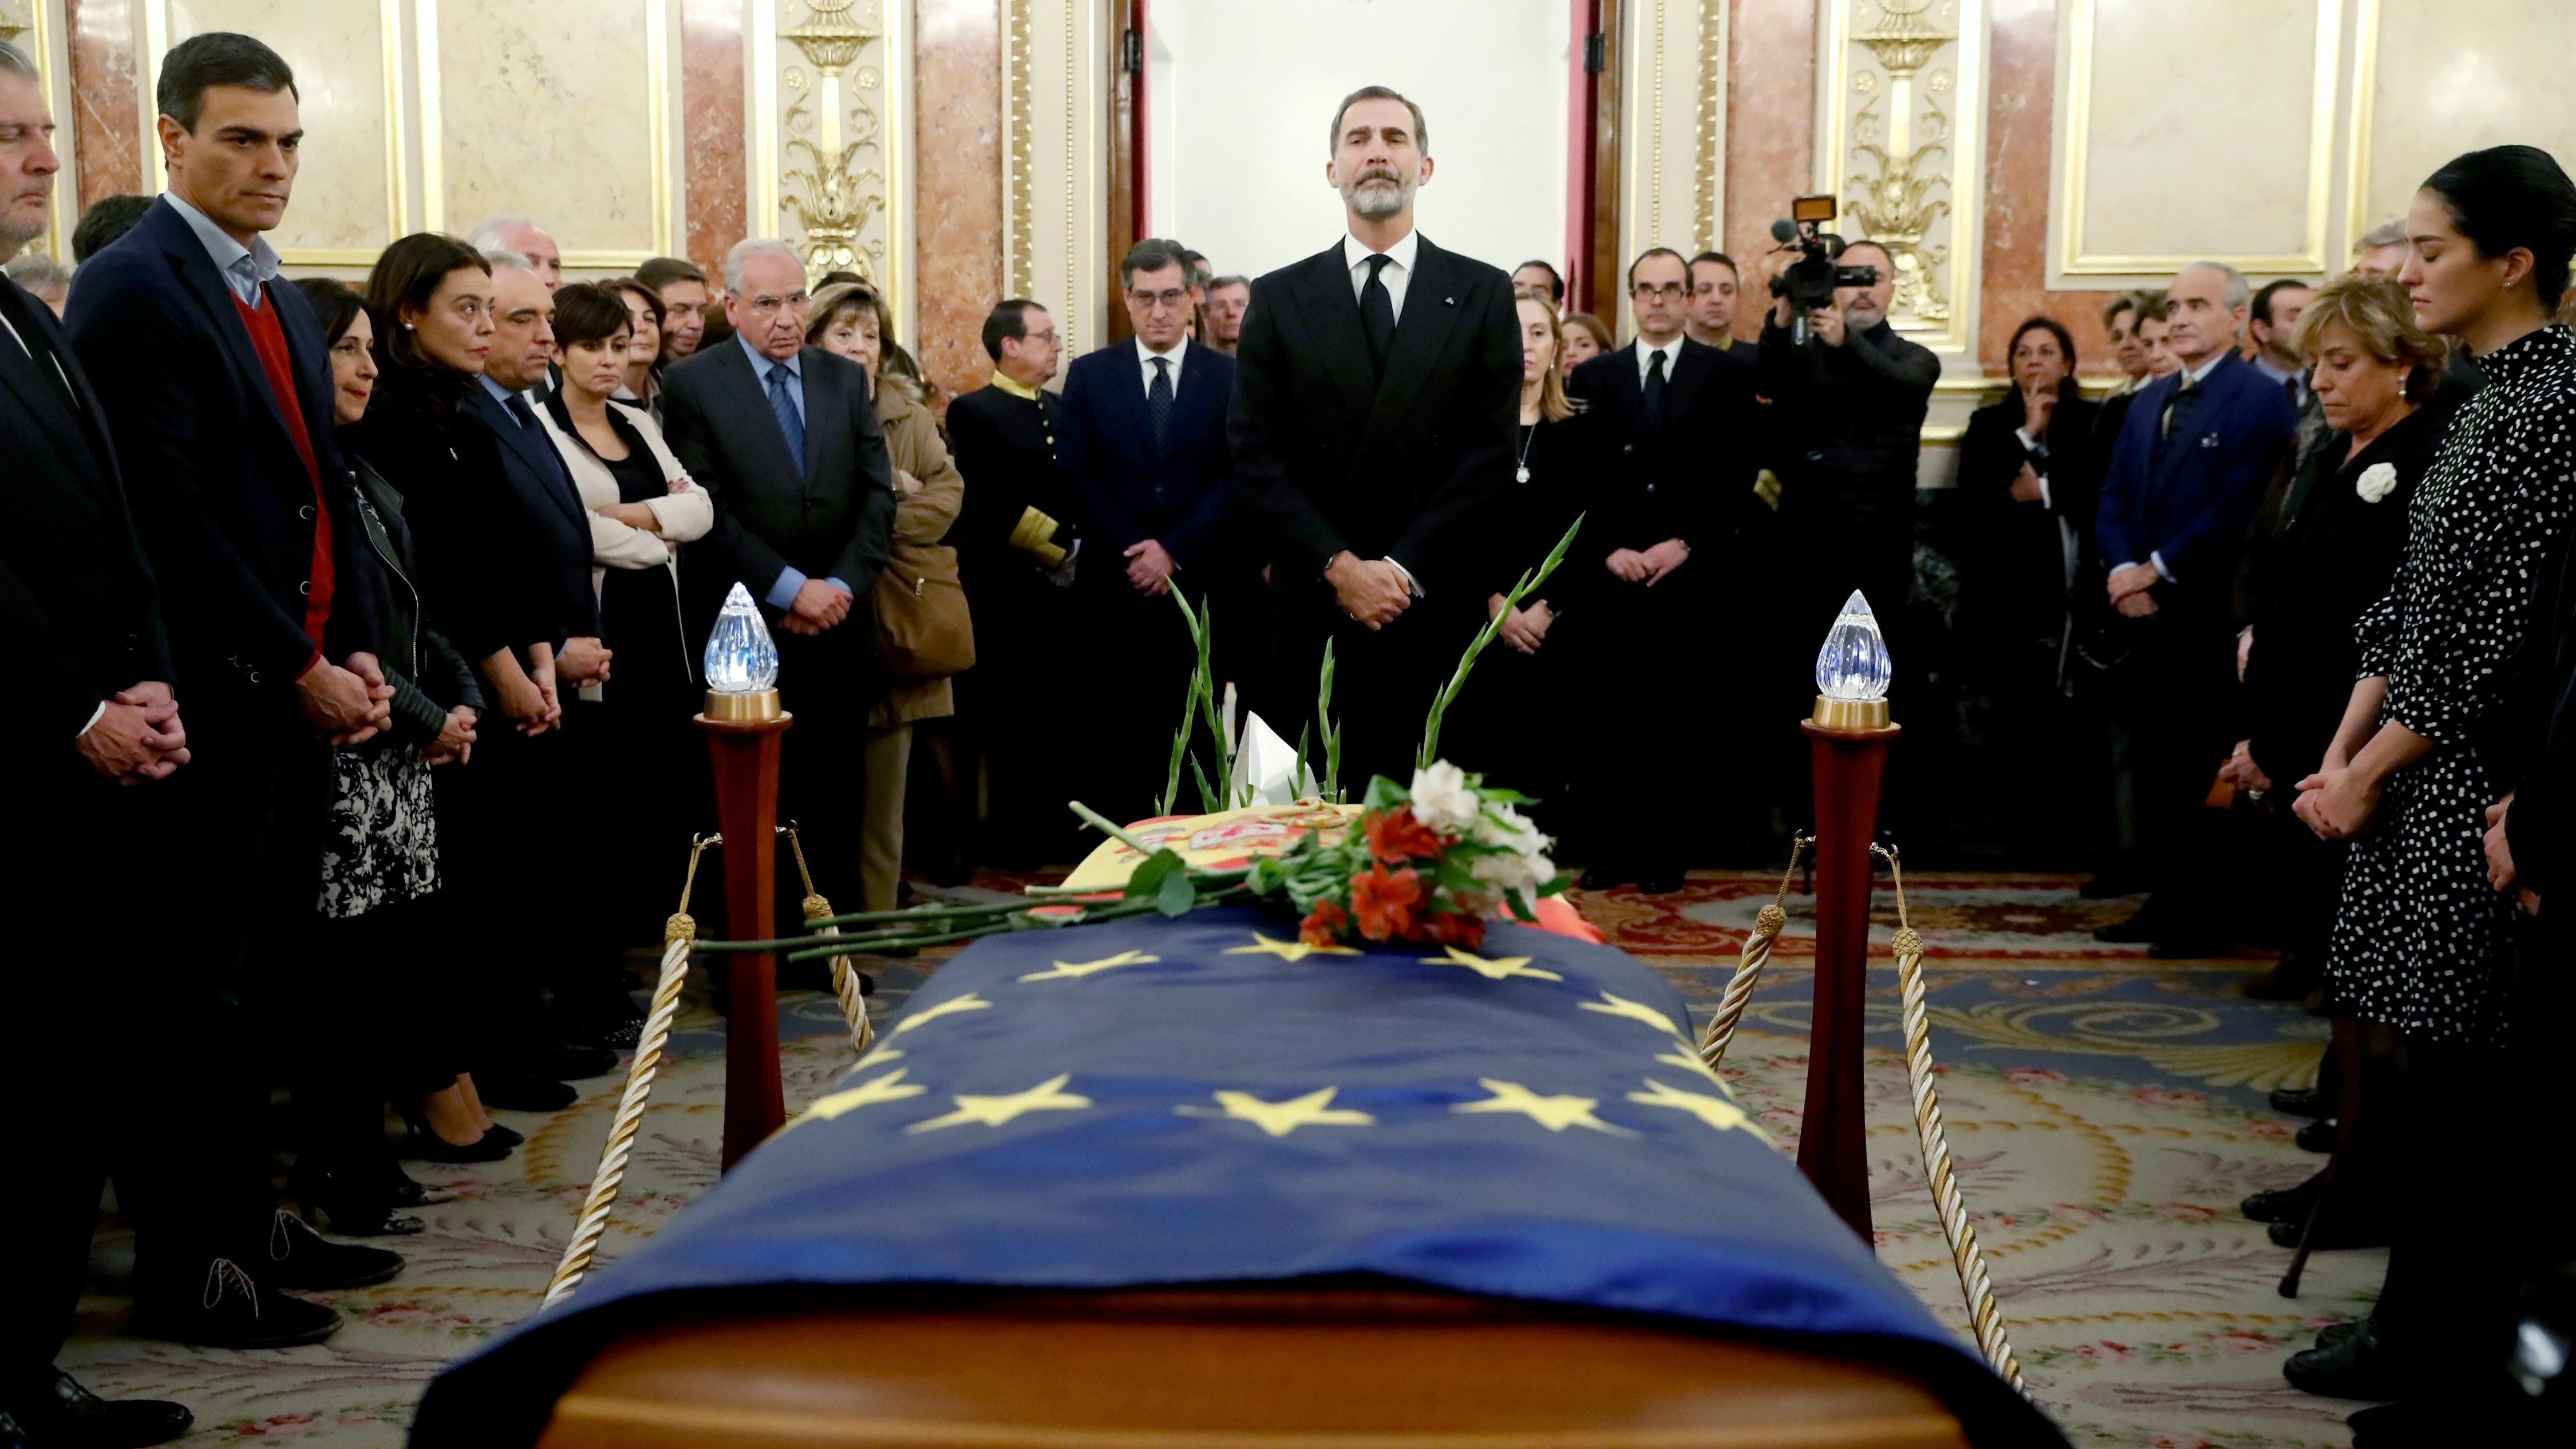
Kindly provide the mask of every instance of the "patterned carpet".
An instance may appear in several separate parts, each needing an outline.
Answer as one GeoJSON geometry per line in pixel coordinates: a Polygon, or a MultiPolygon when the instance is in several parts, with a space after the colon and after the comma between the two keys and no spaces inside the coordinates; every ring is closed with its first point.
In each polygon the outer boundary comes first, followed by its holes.
{"type": "MultiPolygon", "coordinates": [[[[2380,1280],[2383,1252],[2318,1253],[2299,1301],[2274,1293],[2288,1256],[2234,1210],[2246,1192],[2293,1184],[2321,1162],[2290,1143],[2294,1125],[2264,1111],[2264,1092],[2311,1076],[2325,1026],[2296,1007],[2245,1000],[2240,985],[2263,961],[2150,962],[2140,950],[2098,947],[2086,932],[2129,908],[2080,900],[2069,876],[1953,873],[1909,876],[1913,922],[1925,935],[1934,1042],[1952,1147],[2019,1356],[2036,1395],[2078,1446],[2244,1449],[2345,1445],[2344,1405],[2288,1390],[2277,1368],[2319,1325],[2361,1312],[2380,1280]]],[[[329,1296],[350,1323],[325,1345],[258,1354],[195,1349],[123,1336],[126,1241],[113,1229],[100,1236],[96,1286],[63,1364],[102,1393],[178,1397],[199,1413],[191,1445],[243,1439],[307,1441],[335,1449],[396,1445],[423,1383],[444,1361],[535,1308],[604,1139],[620,1078],[600,1078],[573,1109],[551,1118],[503,1114],[531,1140],[516,1158],[484,1169],[412,1164],[414,1175],[458,1192],[456,1202],[424,1210],[426,1235],[388,1242],[412,1260],[394,1283],[329,1296]]],[[[1878,1249],[1938,1316],[1965,1321],[1911,1130],[1892,966],[1871,971],[1869,1093],[1878,1249]]],[[[722,1097],[721,1025],[695,982],[605,1250],[653,1231],[714,1180],[722,1097]]],[[[1774,878],[1703,872],[1679,896],[1579,895],[1577,904],[1624,948],[1664,970],[1704,1009],[1713,1005],[1774,878]]],[[[1783,1142],[1794,1142],[1803,1088],[1812,937],[1807,898],[1791,896],[1791,917],[1726,1067],[1783,1142]]],[[[789,1110],[813,1099],[851,1058],[832,1002],[813,993],[790,993],[781,1005],[789,1110]]],[[[894,1011],[936,962],[886,962],[875,1010],[894,1011]]],[[[1881,891],[1877,959],[1895,922],[1892,898],[1881,891]]]]}

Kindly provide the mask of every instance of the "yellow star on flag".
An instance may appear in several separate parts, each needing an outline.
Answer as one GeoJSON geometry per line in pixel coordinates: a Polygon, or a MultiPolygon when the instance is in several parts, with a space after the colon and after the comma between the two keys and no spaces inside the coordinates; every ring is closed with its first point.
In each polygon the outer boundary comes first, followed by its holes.
{"type": "Polygon", "coordinates": [[[1501,980],[1515,976],[1552,981],[1563,981],[1562,975],[1548,970],[1529,967],[1530,957],[1509,957],[1488,959],[1449,945],[1443,956],[1420,958],[1425,964],[1454,964],[1474,971],[1490,980],[1501,980]]]}
{"type": "Polygon", "coordinates": [[[861,1107],[923,1095],[927,1089],[921,1085],[903,1083],[909,1069],[899,1068],[854,1087],[830,1094],[815,1101],[798,1120],[816,1119],[830,1120],[861,1107]]]}
{"type": "Polygon", "coordinates": [[[1223,1111],[1187,1106],[1176,1109],[1180,1114],[1199,1117],[1218,1117],[1252,1122],[1271,1137],[1283,1137],[1299,1127],[1318,1125],[1374,1125],[1375,1120],[1370,1114],[1353,1109],[1333,1109],[1329,1105],[1337,1092],[1337,1087],[1329,1087],[1282,1102],[1268,1102],[1244,1092],[1227,1090],[1213,1093],[1223,1111]]]}
{"type": "Polygon", "coordinates": [[[1634,1020],[1676,1037],[1683,1035],[1669,1017],[1654,1008],[1604,991],[1601,1003],[1581,1003],[1580,1009],[1634,1020]]]}
{"type": "Polygon", "coordinates": [[[1344,955],[1361,955],[1356,949],[1336,945],[1326,946],[1314,946],[1301,941],[1289,942],[1276,941],[1259,932],[1255,932],[1255,945],[1227,949],[1221,954],[1269,954],[1290,962],[1301,961],[1311,954],[1344,955]]]}
{"type": "Polygon", "coordinates": [[[1657,1055],[1654,1060],[1695,1073],[1718,1087],[1720,1091],[1732,1098],[1732,1089],[1716,1071],[1697,1055],[1695,1049],[1683,1048],[1657,1055]]]}
{"type": "Polygon", "coordinates": [[[1052,970],[1024,975],[1018,978],[1022,983],[1060,979],[1079,979],[1124,965],[1160,962],[1161,957],[1134,950],[1128,950],[1100,960],[1082,963],[1052,962],[1052,970]]]}
{"type": "Polygon", "coordinates": [[[1519,1083],[1487,1078],[1479,1082],[1492,1096],[1485,1100],[1455,1104],[1449,1109],[1456,1114],[1499,1113],[1519,1113],[1527,1116],[1554,1133],[1573,1125],[1615,1135],[1636,1136],[1632,1130],[1603,1122],[1592,1114],[1598,1099],[1568,1095],[1541,1096],[1519,1083]]]}
{"type": "Polygon", "coordinates": [[[994,1004],[971,992],[909,1015],[894,1025],[888,1037],[900,1036],[930,1022],[953,1014],[988,1009],[994,1004]]]}
{"type": "Polygon", "coordinates": [[[1022,1092],[998,1096],[959,1095],[952,1097],[956,1111],[909,1125],[906,1133],[919,1133],[973,1122],[998,1127],[1032,1111],[1085,1109],[1094,1105],[1088,1098],[1062,1091],[1071,1078],[1066,1072],[1022,1092]]]}
{"type": "Polygon", "coordinates": [[[1748,1131],[1767,1144],[1773,1140],[1741,1107],[1717,1097],[1681,1091],[1651,1079],[1646,1079],[1647,1092],[1633,1092],[1626,1094],[1629,1101],[1643,1105],[1689,1112],[1714,1129],[1748,1131]]]}

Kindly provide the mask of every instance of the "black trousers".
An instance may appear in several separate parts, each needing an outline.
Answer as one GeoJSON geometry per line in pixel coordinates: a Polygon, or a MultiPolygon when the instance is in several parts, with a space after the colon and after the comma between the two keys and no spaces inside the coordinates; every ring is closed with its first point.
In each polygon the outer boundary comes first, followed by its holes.
{"type": "Polygon", "coordinates": [[[543,1008],[546,989],[596,973],[595,957],[581,955],[585,926],[597,906],[580,892],[578,816],[567,800],[585,787],[573,771],[572,727],[530,738],[519,734],[496,708],[487,712],[469,762],[437,768],[433,775],[440,834],[442,876],[452,918],[466,936],[457,981],[468,1008],[485,1022],[470,1051],[479,1071],[516,1064],[549,1042],[553,1031],[543,1008]]]}
{"type": "Polygon", "coordinates": [[[427,1095],[453,1085],[482,1047],[452,973],[465,952],[443,891],[347,917],[316,919],[291,992],[279,1004],[287,1073],[295,1098],[301,1160],[316,1165],[360,1164],[383,1156],[382,1111],[387,1098],[412,1109],[427,1095]]]}
{"type": "Polygon", "coordinates": [[[2160,627],[2141,627],[2139,640],[2111,686],[2120,696],[2111,713],[2115,763],[2132,775],[2136,795],[2140,853],[2150,889],[2187,895],[2198,851],[2206,840],[2204,803],[2217,770],[2233,746],[2233,640],[2222,619],[2184,614],[2184,606],[2168,604],[2165,612],[2181,616],[2160,627]]]}
{"type": "MultiPolygon", "coordinates": [[[[1361,801],[1373,774],[1409,784],[1432,704],[1485,620],[1483,599],[1456,588],[1414,600],[1397,618],[1375,631],[1346,617],[1331,589],[1314,581],[1292,588],[1274,581],[1271,594],[1273,648],[1270,669],[1259,696],[1264,717],[1293,742],[1297,728],[1315,718],[1320,665],[1326,641],[1331,640],[1336,664],[1331,711],[1343,739],[1339,782],[1349,801],[1361,801]]],[[[1445,736],[1439,753],[1450,754],[1445,736]]]]}
{"type": "MultiPolygon", "coordinates": [[[[1599,580],[1551,634],[1550,642],[1568,653],[1557,662],[1581,676],[1574,787],[1580,799],[1582,859],[1623,879],[1678,875],[1690,865],[1719,861],[1748,864],[1751,797],[1735,774],[1747,712],[1728,697],[1718,661],[1699,654],[1704,646],[1706,579],[1691,577],[1696,560],[1657,585],[1599,580]],[[1691,757],[1711,762],[1718,784],[1696,809],[1676,809],[1669,795],[1673,772],[1691,757]]],[[[1786,717],[1766,722],[1780,728],[1794,724],[1786,717]]]]}

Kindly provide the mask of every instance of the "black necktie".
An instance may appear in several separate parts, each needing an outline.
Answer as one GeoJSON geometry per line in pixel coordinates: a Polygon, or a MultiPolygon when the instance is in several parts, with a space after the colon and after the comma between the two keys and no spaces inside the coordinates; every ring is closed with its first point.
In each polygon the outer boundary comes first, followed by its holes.
{"type": "Polygon", "coordinates": [[[1161,357],[1150,358],[1155,375],[1148,390],[1147,402],[1157,455],[1168,452],[1171,418],[1174,401],[1174,393],[1169,373],[1169,359],[1161,357]]]}
{"type": "Polygon", "coordinates": [[[1649,367],[1643,382],[1643,399],[1645,415],[1650,426],[1660,426],[1666,381],[1666,353],[1658,348],[1651,355],[1649,367]]]}
{"type": "Polygon", "coordinates": [[[504,407],[524,429],[532,432],[537,430],[539,426],[532,410],[524,395],[514,394],[504,399],[504,407]]]}
{"type": "Polygon", "coordinates": [[[1388,255],[1378,254],[1368,257],[1365,264],[1370,269],[1360,297],[1362,318],[1374,365],[1382,372],[1396,322],[1391,296],[1382,279],[1383,270],[1392,261],[1388,255]]]}
{"type": "Polygon", "coordinates": [[[41,306],[13,283],[0,284],[0,316],[4,316],[21,343],[34,370],[74,417],[82,415],[77,399],[68,387],[67,380],[29,309],[30,305],[41,306]]]}

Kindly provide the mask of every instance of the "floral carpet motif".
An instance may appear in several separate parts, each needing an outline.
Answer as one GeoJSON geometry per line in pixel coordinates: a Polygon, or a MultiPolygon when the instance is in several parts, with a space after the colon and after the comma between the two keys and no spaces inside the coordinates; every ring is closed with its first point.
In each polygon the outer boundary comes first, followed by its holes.
{"type": "MultiPolygon", "coordinates": [[[[2294,1126],[2263,1109],[2265,1091],[2312,1076],[2324,1025],[2295,1007],[2246,1000],[2240,987],[2266,960],[2162,962],[2092,942],[2089,931],[2130,908],[2081,900],[2067,875],[1930,873],[1908,877],[1910,918],[1928,940],[1925,968],[1950,1146],[2026,1379],[2076,1446],[2253,1449],[2347,1445],[2346,1405],[2297,1394],[2279,1378],[2279,1362],[2323,1324],[2363,1311],[2385,1265],[2381,1252],[2318,1253],[2297,1301],[2274,1292],[2289,1255],[2234,1210],[2245,1193],[2295,1183],[2322,1162],[2290,1143],[2294,1126]]],[[[603,1144],[622,1077],[586,1081],[577,1106],[553,1117],[501,1114],[531,1139],[510,1161],[467,1169],[410,1163],[414,1175],[458,1195],[423,1211],[425,1235],[379,1241],[411,1259],[397,1280],[326,1297],[349,1321],[327,1344],[266,1354],[205,1350],[124,1336],[126,1243],[115,1229],[100,1236],[94,1289],[62,1364],[103,1394],[177,1397],[198,1412],[189,1443],[304,1441],[339,1449],[397,1445],[423,1384],[446,1361],[535,1309],[603,1144]]],[[[1869,989],[1868,1112],[1878,1251],[1938,1316],[1957,1327],[1966,1319],[1914,1141],[1886,940],[1896,925],[1893,895],[1880,890],[1869,989]]],[[[670,1219],[715,1179],[723,1093],[721,1021],[694,979],[602,1256],[612,1256],[670,1219]]],[[[1622,947],[1665,971],[1704,1014],[1725,987],[1755,913],[1777,890],[1778,877],[1704,872],[1677,896],[1582,893],[1577,904],[1622,947]]],[[[1789,920],[1725,1067],[1783,1145],[1793,1151],[1803,1093],[1812,959],[1812,898],[1791,895],[1789,920]]],[[[835,1004],[819,993],[788,992],[780,1008],[789,1110],[818,1097],[852,1059],[835,1004]]],[[[936,954],[882,965],[873,1010],[893,1012],[936,965],[936,954]]]]}

